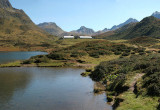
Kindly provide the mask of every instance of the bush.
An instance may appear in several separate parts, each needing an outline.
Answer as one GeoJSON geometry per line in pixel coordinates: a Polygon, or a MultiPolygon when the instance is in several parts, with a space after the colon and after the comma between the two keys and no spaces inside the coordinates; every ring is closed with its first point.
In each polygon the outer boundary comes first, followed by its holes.
{"type": "Polygon", "coordinates": [[[31,60],[26,60],[21,63],[23,64],[30,64],[34,62],[31,60]]]}
{"type": "Polygon", "coordinates": [[[79,57],[86,56],[88,54],[85,52],[72,52],[70,56],[73,57],[79,57]]]}
{"type": "Polygon", "coordinates": [[[114,52],[115,55],[120,55],[122,53],[119,51],[114,52]]]}
{"type": "Polygon", "coordinates": [[[68,54],[62,53],[51,53],[53,54],[49,54],[48,57],[49,58],[56,60],[64,60],[68,59],[68,54]]]}
{"type": "Polygon", "coordinates": [[[131,54],[127,52],[125,52],[121,55],[124,56],[129,56],[131,54]]]}
{"type": "Polygon", "coordinates": [[[95,58],[99,58],[99,53],[89,53],[90,56],[95,58]]]}
{"type": "Polygon", "coordinates": [[[153,74],[145,77],[143,85],[143,87],[146,87],[147,89],[147,94],[153,96],[160,96],[160,73],[158,72],[156,72],[153,74]]]}
{"type": "Polygon", "coordinates": [[[114,81],[110,86],[109,89],[111,91],[121,92],[122,89],[123,91],[123,86],[125,82],[126,78],[126,76],[124,74],[120,74],[114,81]]]}

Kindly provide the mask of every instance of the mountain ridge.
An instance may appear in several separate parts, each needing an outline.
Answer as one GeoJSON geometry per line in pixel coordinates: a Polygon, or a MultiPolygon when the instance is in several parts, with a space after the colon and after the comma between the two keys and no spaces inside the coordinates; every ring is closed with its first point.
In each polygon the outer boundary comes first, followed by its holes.
{"type": "Polygon", "coordinates": [[[13,8],[9,1],[7,0],[1,0],[0,3],[0,43],[1,47],[11,46],[12,47],[21,47],[28,48],[32,46],[42,45],[50,42],[54,40],[54,36],[52,36],[47,33],[43,30],[36,26],[26,13],[22,10],[17,9],[13,8]]]}
{"type": "Polygon", "coordinates": [[[157,18],[152,16],[150,16],[145,18],[144,19],[137,23],[131,23],[127,25],[126,25],[119,29],[111,32],[113,33],[111,34],[110,34],[107,32],[101,35],[93,36],[96,38],[114,39],[130,39],[138,37],[145,37],[143,36],[155,38],[160,38],[160,19],[157,18]]]}
{"type": "Polygon", "coordinates": [[[9,1],[10,0],[0,0],[0,8],[4,8],[2,9],[9,8],[13,8],[9,1]]]}
{"type": "Polygon", "coordinates": [[[52,22],[43,22],[45,23],[41,23],[37,25],[39,27],[49,33],[53,35],[58,36],[65,32],[65,31],[60,28],[56,23],[52,22]]]}

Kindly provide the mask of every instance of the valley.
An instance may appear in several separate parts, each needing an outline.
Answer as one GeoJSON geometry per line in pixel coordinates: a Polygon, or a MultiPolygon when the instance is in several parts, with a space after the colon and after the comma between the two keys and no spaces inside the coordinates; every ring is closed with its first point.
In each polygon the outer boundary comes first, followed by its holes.
{"type": "Polygon", "coordinates": [[[8,0],[1,0],[0,3],[0,80],[1,89],[0,90],[0,109],[5,110],[15,110],[19,109],[24,110],[33,110],[37,109],[42,110],[48,109],[49,110],[74,110],[140,110],[160,110],[160,27],[160,12],[156,11],[151,16],[145,17],[139,21],[133,18],[130,18],[124,22],[114,26],[97,31],[94,30],[85,26],[81,26],[79,29],[71,31],[66,31],[54,22],[46,22],[35,24],[27,14],[23,10],[14,8],[8,0]],[[76,38],[66,38],[63,36],[73,36],[76,38]],[[92,36],[94,39],[87,39],[86,36],[92,36]],[[78,36],[84,36],[84,39],[79,38],[78,36]]]}

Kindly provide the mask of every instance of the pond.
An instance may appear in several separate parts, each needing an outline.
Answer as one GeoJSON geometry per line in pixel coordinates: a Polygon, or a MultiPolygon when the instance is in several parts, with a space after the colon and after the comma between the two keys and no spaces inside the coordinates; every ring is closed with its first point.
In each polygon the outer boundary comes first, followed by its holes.
{"type": "Polygon", "coordinates": [[[88,77],[84,78],[79,74],[85,71],[83,69],[71,68],[46,68],[30,67],[32,68],[25,67],[21,67],[19,68],[0,68],[0,110],[112,110],[111,106],[107,105],[106,102],[106,96],[105,94],[99,95],[94,95],[93,90],[94,82],[88,77]]]}
{"type": "Polygon", "coordinates": [[[49,53],[37,51],[33,51],[31,52],[0,52],[0,64],[11,62],[18,60],[24,60],[28,59],[33,56],[40,55],[44,55],[49,53]]]}

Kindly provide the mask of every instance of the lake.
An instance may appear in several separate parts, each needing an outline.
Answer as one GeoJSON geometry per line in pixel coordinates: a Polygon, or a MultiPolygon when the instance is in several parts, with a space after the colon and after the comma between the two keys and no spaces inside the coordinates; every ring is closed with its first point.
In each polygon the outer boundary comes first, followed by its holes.
{"type": "Polygon", "coordinates": [[[46,68],[30,67],[32,68],[25,67],[21,67],[19,68],[0,68],[0,110],[111,110],[112,108],[108,105],[106,103],[106,96],[105,94],[99,95],[95,95],[93,94],[93,90],[94,82],[88,77],[84,78],[79,74],[85,71],[83,69],[71,68],[46,68]]]}
{"type": "Polygon", "coordinates": [[[28,59],[33,56],[40,55],[44,55],[49,53],[44,52],[34,51],[31,52],[0,52],[0,64],[5,63],[12,62],[18,60],[23,60],[28,59]]]}

